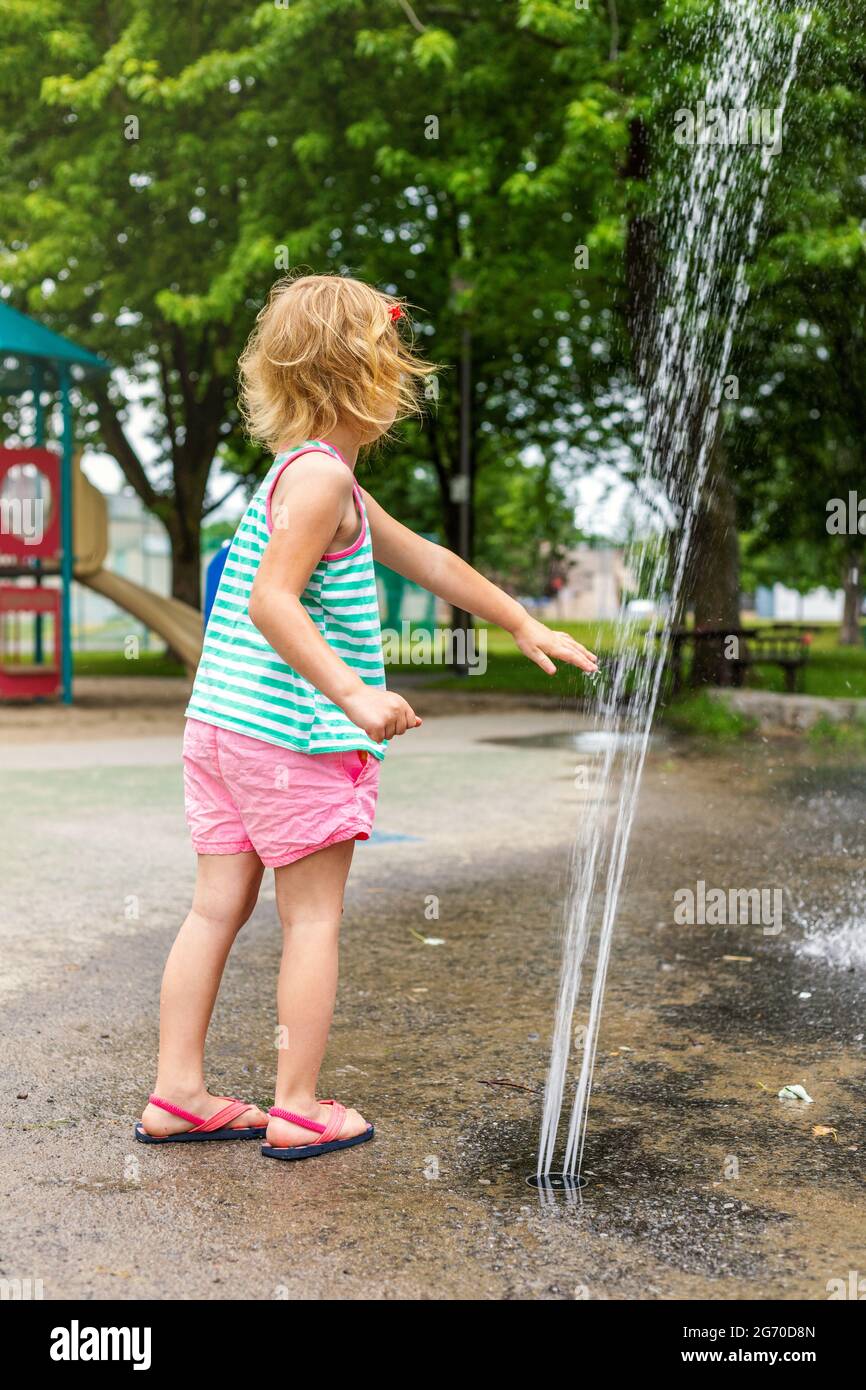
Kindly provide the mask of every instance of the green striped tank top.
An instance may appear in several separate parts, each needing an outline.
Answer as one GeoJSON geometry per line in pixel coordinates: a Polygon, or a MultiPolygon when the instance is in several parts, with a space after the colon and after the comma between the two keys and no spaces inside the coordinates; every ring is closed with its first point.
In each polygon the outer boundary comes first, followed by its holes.
{"type": "MultiPolygon", "coordinates": [[[[386,744],[376,744],[346,714],[283,660],[249,620],[250,591],[272,530],[271,497],[281,471],[302,454],[320,450],[341,458],[336,448],[318,441],[308,441],[304,446],[278,456],[248,506],[231,544],[205,633],[203,648],[186,716],[267,742],[311,754],[363,749],[382,759],[386,744]]],[[[371,538],[361,491],[355,481],[353,492],[360,519],[360,535],[348,549],[321,557],[300,599],[305,609],[332,649],[370,686],[384,689],[385,679],[379,611],[371,538]]]]}

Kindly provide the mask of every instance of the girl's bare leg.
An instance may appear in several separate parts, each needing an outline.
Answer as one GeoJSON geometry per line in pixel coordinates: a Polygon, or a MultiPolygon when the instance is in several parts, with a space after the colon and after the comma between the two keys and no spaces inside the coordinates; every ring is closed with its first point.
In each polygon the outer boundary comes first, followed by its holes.
{"type": "MultiPolygon", "coordinates": [[[[192,907],[174,942],[164,970],[160,1004],[160,1043],[158,1073],[153,1093],[194,1114],[207,1118],[227,1102],[225,1097],[211,1097],[204,1083],[204,1057],[205,1039],[227,957],[236,936],[255,908],[263,873],[262,863],[253,851],[230,855],[199,855],[197,877],[192,907]]],[[[144,1128],[152,1135],[173,1133],[190,1128],[186,1122],[149,1104],[141,1115],[144,1128]]],[[[253,1108],[237,1118],[235,1127],[266,1124],[267,1116],[253,1108]]]]}
{"type": "MultiPolygon", "coordinates": [[[[344,891],[355,843],[350,840],[322,849],[275,872],[277,905],[283,929],[283,950],[277,997],[280,1031],[275,1105],[326,1124],[330,1111],[316,1102],[316,1086],[333,1014],[338,972],[338,943],[344,891]]],[[[277,1148],[308,1144],[316,1137],[311,1131],[271,1117],[266,1141],[277,1148]]],[[[340,1137],[350,1137],[364,1132],[367,1122],[354,1109],[348,1111],[340,1137]]]]}

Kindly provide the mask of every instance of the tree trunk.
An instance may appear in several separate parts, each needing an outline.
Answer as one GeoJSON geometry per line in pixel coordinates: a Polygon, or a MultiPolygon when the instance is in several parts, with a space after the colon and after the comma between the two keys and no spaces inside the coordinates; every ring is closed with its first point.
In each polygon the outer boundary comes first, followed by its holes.
{"type": "Polygon", "coordinates": [[[184,537],[180,544],[174,544],[172,557],[171,593],[173,597],[197,609],[201,609],[201,551],[199,535],[184,537]]]}
{"type": "Polygon", "coordinates": [[[210,464],[196,460],[194,467],[187,468],[182,475],[176,469],[174,505],[171,510],[163,509],[163,520],[169,532],[172,548],[171,596],[199,610],[202,606],[201,579],[201,529],[203,504],[210,464]]]}
{"type": "MultiPolygon", "coordinates": [[[[718,440],[695,521],[687,579],[688,603],[693,607],[695,629],[721,629],[733,635],[740,626],[739,596],[739,542],[736,524],[736,499],[722,443],[718,440]]],[[[690,682],[693,687],[708,685],[731,685],[737,676],[731,657],[737,654],[737,647],[723,636],[716,639],[695,642],[690,682]]]]}
{"type": "Polygon", "coordinates": [[[844,602],[842,623],[838,643],[845,646],[858,646],[861,639],[860,620],[863,598],[863,581],[861,557],[857,551],[852,550],[847,555],[843,575],[844,602]]]}
{"type": "MultiPolygon", "coordinates": [[[[632,364],[639,387],[645,396],[657,364],[643,358],[657,296],[659,276],[658,231],[655,219],[649,214],[632,211],[628,219],[625,256],[625,270],[627,293],[625,304],[625,317],[632,345],[632,364]]],[[[634,118],[630,125],[627,157],[622,172],[623,178],[642,184],[648,180],[650,169],[650,144],[647,126],[641,118],[634,118]]]]}
{"type": "Polygon", "coordinates": [[[93,387],[104,443],[147,509],[160,519],[169,534],[172,552],[171,595],[197,609],[201,609],[201,528],[204,503],[222,421],[225,417],[227,382],[214,372],[203,391],[187,360],[187,346],[178,332],[175,343],[160,356],[165,411],[170,442],[170,481],[159,490],[153,485],[139,457],[127,437],[117,405],[112,402],[104,382],[93,387]],[[171,405],[172,392],[178,381],[182,384],[186,410],[182,419],[177,419],[171,405]],[[185,437],[196,441],[195,448],[178,442],[181,424],[185,437]]]}
{"type": "MultiPolygon", "coordinates": [[[[472,516],[474,485],[472,421],[472,338],[468,325],[464,324],[461,333],[460,364],[460,403],[458,471],[452,481],[457,487],[456,508],[457,554],[469,564],[472,559],[472,516]]],[[[459,644],[455,650],[454,672],[463,676],[468,675],[470,655],[468,644],[474,627],[473,616],[467,611],[454,604],[452,612],[452,624],[459,644]]]]}

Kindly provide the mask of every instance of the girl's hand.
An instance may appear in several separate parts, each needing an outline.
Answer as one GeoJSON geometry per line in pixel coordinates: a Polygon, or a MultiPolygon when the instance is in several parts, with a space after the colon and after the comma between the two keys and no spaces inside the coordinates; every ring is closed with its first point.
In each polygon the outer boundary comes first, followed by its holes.
{"type": "Polygon", "coordinates": [[[399,695],[383,690],[368,687],[346,699],[342,706],[348,717],[376,743],[401,735],[409,729],[420,726],[422,722],[408,703],[399,695]]]}
{"type": "Polygon", "coordinates": [[[550,657],[554,657],[577,667],[590,674],[594,674],[599,670],[596,656],[565,632],[552,630],[528,615],[512,634],[519,650],[549,675],[554,675],[557,669],[550,657]]]}

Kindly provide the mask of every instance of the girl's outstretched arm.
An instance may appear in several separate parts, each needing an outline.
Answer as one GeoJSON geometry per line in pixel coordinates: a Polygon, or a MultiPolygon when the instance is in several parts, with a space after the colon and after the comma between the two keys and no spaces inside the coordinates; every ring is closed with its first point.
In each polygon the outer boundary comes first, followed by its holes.
{"type": "Polygon", "coordinates": [[[448,602],[510,632],[520,650],[548,674],[555,674],[554,657],[592,674],[598,670],[596,657],[567,633],[552,630],[535,619],[515,600],[448,549],[422,538],[396,520],[365,491],[365,497],[376,560],[448,602]]]}

